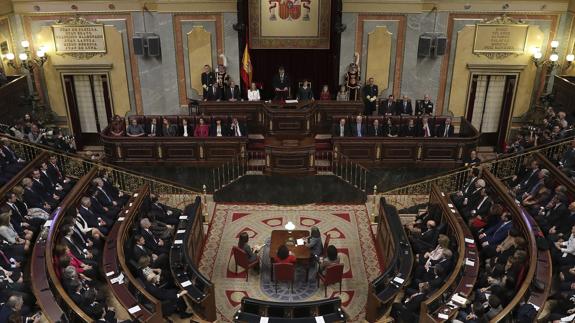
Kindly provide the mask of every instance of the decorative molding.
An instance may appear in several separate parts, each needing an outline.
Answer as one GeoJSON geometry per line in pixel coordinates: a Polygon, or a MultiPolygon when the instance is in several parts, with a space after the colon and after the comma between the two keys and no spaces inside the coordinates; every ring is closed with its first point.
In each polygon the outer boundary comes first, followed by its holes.
{"type": "Polygon", "coordinates": [[[499,16],[486,21],[484,18],[483,24],[524,24],[523,20],[514,18],[506,15],[506,14],[501,15],[503,16],[499,16]]]}
{"type": "Polygon", "coordinates": [[[112,69],[113,68],[113,64],[92,64],[88,65],[76,64],[67,64],[63,65],[53,65],[54,69],[58,70],[59,71],[64,70],[71,71],[75,70],[90,71],[107,71],[112,69]]]}

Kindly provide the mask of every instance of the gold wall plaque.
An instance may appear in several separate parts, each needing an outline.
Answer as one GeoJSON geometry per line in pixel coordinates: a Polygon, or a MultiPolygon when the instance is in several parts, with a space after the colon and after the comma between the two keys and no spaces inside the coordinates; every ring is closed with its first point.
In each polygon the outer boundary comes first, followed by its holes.
{"type": "Polygon", "coordinates": [[[520,54],[524,53],[528,32],[529,25],[524,24],[476,24],[475,37],[473,49],[473,53],[497,53],[520,54]]]}
{"type": "Polygon", "coordinates": [[[104,25],[100,24],[73,25],[68,24],[52,25],[54,38],[55,50],[57,54],[76,53],[106,53],[106,45],[104,29],[104,25]]]}

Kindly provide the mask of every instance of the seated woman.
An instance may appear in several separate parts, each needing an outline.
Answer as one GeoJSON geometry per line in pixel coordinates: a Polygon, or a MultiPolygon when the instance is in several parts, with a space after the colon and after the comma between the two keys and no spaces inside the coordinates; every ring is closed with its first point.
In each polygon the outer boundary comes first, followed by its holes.
{"type": "Polygon", "coordinates": [[[205,124],[205,122],[203,118],[200,118],[199,121],[198,125],[195,127],[194,136],[197,137],[208,137],[209,135],[209,125],[205,124]]]}
{"type": "Polygon", "coordinates": [[[257,87],[255,82],[252,82],[250,88],[247,93],[248,93],[248,101],[259,101],[261,100],[260,93],[259,89],[257,87]]]}
{"type": "Polygon", "coordinates": [[[330,94],[328,85],[324,85],[320,94],[320,100],[331,100],[331,92],[330,94]]]}
{"type": "Polygon", "coordinates": [[[339,101],[349,101],[349,94],[346,89],[346,87],[345,85],[341,85],[336,97],[336,100],[339,101]]]}
{"type": "Polygon", "coordinates": [[[162,270],[158,268],[151,268],[150,266],[151,262],[151,258],[146,255],[142,255],[138,260],[138,266],[141,271],[141,274],[145,280],[154,284],[157,285],[161,283],[161,276],[162,270]]]}
{"type": "Polygon", "coordinates": [[[133,137],[137,137],[144,136],[145,134],[144,129],[142,125],[138,124],[138,122],[136,119],[132,119],[130,122],[130,124],[127,129],[127,136],[133,137]]]}
{"type": "Polygon", "coordinates": [[[242,232],[239,237],[238,244],[238,248],[242,249],[248,256],[248,261],[251,263],[257,260],[258,259],[258,255],[257,254],[259,250],[255,249],[255,250],[248,244],[249,238],[248,233],[246,232],[242,232]]]}
{"type": "Polygon", "coordinates": [[[341,263],[340,262],[340,258],[338,254],[337,248],[333,245],[329,245],[327,248],[326,254],[326,258],[323,259],[320,264],[320,272],[325,274],[325,270],[328,266],[341,263]]]}
{"type": "Polygon", "coordinates": [[[112,120],[110,127],[110,134],[113,136],[123,136],[125,133],[125,124],[124,119],[119,116],[120,115],[115,115],[112,120]]]}
{"type": "Polygon", "coordinates": [[[7,244],[8,246],[4,252],[11,257],[16,258],[21,256],[30,249],[30,241],[22,238],[18,235],[10,221],[12,212],[8,210],[8,212],[0,214],[0,235],[7,244]]]}
{"type": "Polygon", "coordinates": [[[308,248],[310,249],[311,255],[317,257],[321,256],[323,252],[323,248],[321,236],[320,232],[318,228],[314,226],[312,226],[310,230],[310,236],[308,239],[308,248]]]}
{"type": "Polygon", "coordinates": [[[286,245],[283,245],[278,248],[277,254],[274,258],[274,263],[288,263],[295,264],[297,259],[296,258],[289,250],[286,245]]]}

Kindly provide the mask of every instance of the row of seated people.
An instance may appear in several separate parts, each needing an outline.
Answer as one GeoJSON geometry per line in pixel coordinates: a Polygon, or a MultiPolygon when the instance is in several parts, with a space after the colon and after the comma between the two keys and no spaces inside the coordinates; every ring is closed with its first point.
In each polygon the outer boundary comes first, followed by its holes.
{"type": "Polygon", "coordinates": [[[354,122],[349,125],[345,118],[340,118],[338,123],[332,126],[332,137],[364,137],[368,136],[375,137],[439,137],[447,138],[456,136],[454,127],[451,122],[451,118],[447,117],[441,122],[436,123],[436,119],[425,116],[418,118],[388,118],[384,120],[380,117],[364,117],[360,115],[355,117],[354,122]]]}
{"type": "Polygon", "coordinates": [[[551,106],[549,106],[546,111],[544,118],[539,123],[535,123],[524,126],[522,128],[513,141],[506,148],[506,152],[509,153],[520,152],[526,149],[537,146],[542,145],[565,138],[572,135],[574,130],[573,125],[573,120],[569,120],[566,113],[563,111],[559,111],[551,106]]]}
{"type": "Polygon", "coordinates": [[[127,127],[125,124],[125,120],[119,116],[115,116],[110,125],[109,134],[113,136],[147,137],[157,137],[161,136],[166,137],[242,137],[247,136],[247,129],[245,123],[240,122],[238,118],[210,117],[164,116],[147,116],[129,117],[127,127]]]}
{"type": "Polygon", "coordinates": [[[113,185],[106,172],[102,172],[99,177],[94,178],[91,184],[83,194],[73,212],[66,214],[60,223],[58,242],[54,249],[52,263],[65,291],[79,308],[96,322],[117,322],[116,315],[106,302],[106,292],[103,286],[104,282],[100,268],[103,247],[105,243],[106,236],[116,220],[123,207],[130,199],[130,195],[125,194],[113,185]]]}
{"type": "MultiPolygon", "coordinates": [[[[486,186],[486,182],[481,178],[479,169],[473,168],[461,191],[456,192],[451,195],[451,199],[464,218],[472,232],[480,253],[480,274],[474,287],[474,291],[470,298],[471,303],[458,312],[457,322],[474,322],[494,319],[503,309],[513,298],[522,285],[528,269],[526,265],[528,258],[526,237],[522,236],[519,225],[513,221],[511,214],[493,191],[486,186]]],[[[519,309],[515,315],[518,320],[525,320],[526,309],[519,309]]]]}
{"type": "Polygon", "coordinates": [[[405,228],[412,246],[415,255],[415,259],[413,273],[410,284],[406,287],[403,299],[399,302],[392,305],[392,317],[400,322],[410,322],[417,321],[419,317],[421,303],[427,298],[429,294],[441,287],[453,269],[454,265],[454,261],[457,257],[456,253],[457,247],[454,240],[445,234],[446,232],[447,224],[442,222],[441,212],[438,208],[430,206],[427,211],[418,215],[414,221],[406,224],[405,228]]]}
{"type": "Polygon", "coordinates": [[[68,152],[76,152],[76,148],[74,138],[73,136],[65,136],[63,130],[59,128],[46,128],[40,121],[35,119],[31,114],[27,113],[23,115],[23,117],[13,121],[10,125],[0,125],[0,132],[8,134],[18,139],[28,141],[32,143],[48,145],[56,149],[68,152]]]}
{"type": "Polygon", "coordinates": [[[144,201],[139,211],[139,215],[134,223],[133,233],[129,238],[127,244],[124,248],[127,262],[131,270],[148,293],[162,302],[162,313],[166,318],[176,313],[181,318],[187,318],[192,316],[183,297],[188,292],[178,288],[170,272],[169,257],[169,252],[182,211],[159,202],[157,195],[151,194],[144,201]]]}
{"type": "Polygon", "coordinates": [[[26,165],[26,161],[23,159],[18,157],[15,151],[10,147],[8,139],[2,138],[0,141],[0,186],[4,185],[26,165]]]}
{"type": "Polygon", "coordinates": [[[28,176],[22,179],[22,186],[16,185],[2,199],[4,201],[0,208],[0,303],[5,303],[0,310],[0,322],[6,322],[10,315],[18,318],[20,322],[26,316],[32,321],[39,319],[38,310],[35,304],[35,300],[29,288],[29,278],[24,270],[27,266],[27,262],[37,236],[52,211],[66,195],[74,184],[74,181],[66,177],[60,172],[61,168],[55,156],[50,156],[47,160],[43,161],[38,169],[34,169],[28,176]]]}
{"type": "MultiPolygon", "coordinates": [[[[545,318],[551,321],[558,321],[567,318],[571,320],[575,319],[575,269],[575,203],[573,194],[563,185],[559,184],[549,170],[542,168],[537,160],[526,159],[525,163],[511,179],[508,184],[511,193],[515,195],[516,199],[535,220],[545,236],[552,257],[555,281],[559,282],[559,286],[553,286],[551,295],[546,305],[545,318]]],[[[570,155],[572,149],[568,149],[563,156],[570,155]]]]}

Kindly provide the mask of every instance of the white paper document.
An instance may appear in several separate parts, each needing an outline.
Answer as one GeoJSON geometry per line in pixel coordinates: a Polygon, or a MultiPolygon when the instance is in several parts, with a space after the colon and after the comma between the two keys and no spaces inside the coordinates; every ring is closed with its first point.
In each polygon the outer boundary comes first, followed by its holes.
{"type": "Polygon", "coordinates": [[[302,238],[298,239],[297,238],[296,242],[298,246],[304,245],[305,244],[304,239],[300,239],[302,238]]]}
{"type": "Polygon", "coordinates": [[[465,262],[466,265],[469,266],[474,266],[474,261],[472,261],[468,259],[466,259],[465,262]]]}
{"type": "Polygon", "coordinates": [[[182,220],[187,220],[187,216],[180,216],[179,219],[182,220]]]}
{"type": "Polygon", "coordinates": [[[190,286],[192,284],[190,280],[188,280],[183,282],[182,281],[181,286],[185,288],[186,287],[190,286]]]}
{"type": "Polygon", "coordinates": [[[176,240],[175,239],[174,244],[182,244],[183,242],[183,240],[176,240]]]}
{"type": "Polygon", "coordinates": [[[178,234],[183,233],[185,233],[186,230],[182,229],[178,230],[177,231],[178,234]]]}
{"type": "Polygon", "coordinates": [[[438,318],[446,320],[450,317],[447,315],[442,313],[438,313],[438,318]]]}
{"type": "Polygon", "coordinates": [[[325,321],[323,317],[324,316],[318,316],[320,317],[315,317],[315,321],[318,323],[325,323],[325,321]]]}
{"type": "Polygon", "coordinates": [[[261,317],[259,322],[262,323],[268,323],[269,319],[269,317],[261,317]]]}
{"type": "Polygon", "coordinates": [[[393,280],[395,282],[399,284],[402,284],[404,281],[404,279],[399,277],[395,277],[393,280]]]}
{"type": "Polygon", "coordinates": [[[474,244],[475,243],[474,239],[469,238],[465,238],[465,242],[470,244],[474,244]]]}
{"type": "Polygon", "coordinates": [[[135,306],[128,309],[128,310],[130,314],[133,314],[140,311],[142,309],[137,305],[135,306]]]}

